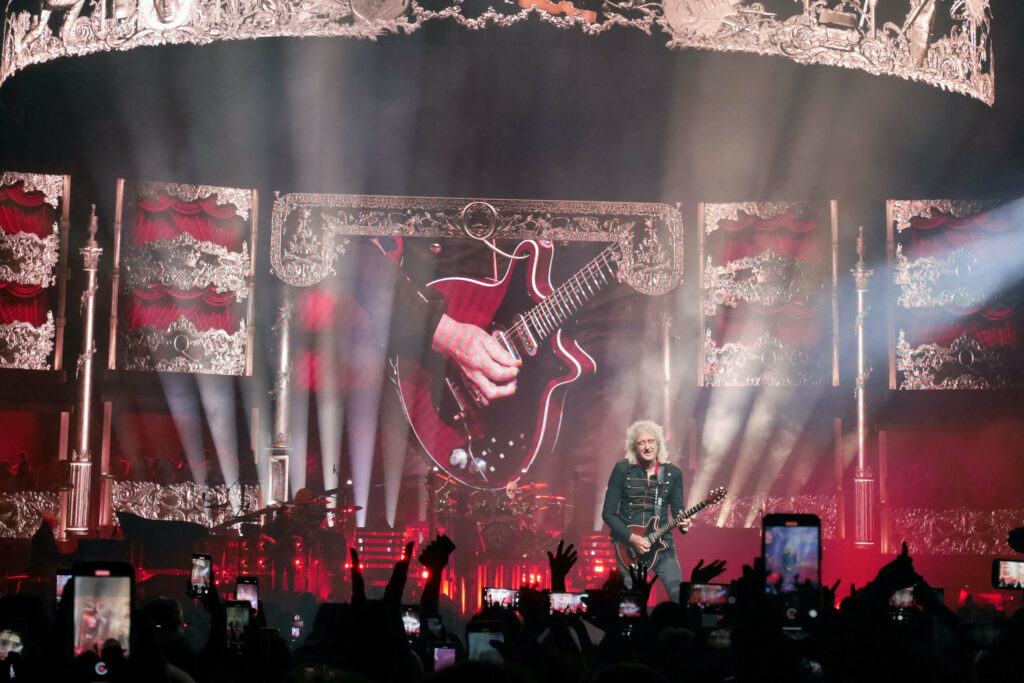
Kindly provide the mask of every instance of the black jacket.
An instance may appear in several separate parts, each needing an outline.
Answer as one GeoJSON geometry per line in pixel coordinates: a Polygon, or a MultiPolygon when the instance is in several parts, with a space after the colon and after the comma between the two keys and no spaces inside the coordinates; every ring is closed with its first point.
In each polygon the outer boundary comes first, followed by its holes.
{"type": "MultiPolygon", "coordinates": [[[[670,464],[659,464],[663,481],[659,484],[656,477],[647,478],[646,470],[623,459],[615,465],[610,476],[602,510],[602,519],[610,527],[612,539],[627,543],[631,533],[629,525],[645,525],[655,513],[656,499],[660,495],[662,502],[659,524],[664,524],[670,517],[684,510],[683,483],[682,471],[677,466],[670,464]]],[[[672,533],[662,537],[669,546],[673,545],[672,533]]]]}

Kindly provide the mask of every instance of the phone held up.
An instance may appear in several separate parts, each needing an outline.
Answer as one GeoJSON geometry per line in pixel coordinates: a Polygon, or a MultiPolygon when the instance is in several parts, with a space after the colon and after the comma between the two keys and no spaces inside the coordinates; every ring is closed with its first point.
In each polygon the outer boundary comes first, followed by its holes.
{"type": "Polygon", "coordinates": [[[493,621],[470,622],[467,626],[467,639],[468,659],[473,660],[499,663],[504,660],[498,650],[492,645],[492,641],[505,642],[505,634],[501,623],[493,621]]]}
{"type": "Polygon", "coordinates": [[[73,565],[71,582],[73,594],[71,610],[72,620],[70,649],[76,657],[91,652],[100,657],[93,667],[94,680],[106,680],[112,666],[116,667],[120,662],[107,661],[103,658],[116,657],[126,662],[131,655],[132,613],[134,605],[134,570],[130,564],[121,562],[80,562],[73,565]]]}
{"type": "Polygon", "coordinates": [[[192,598],[198,598],[209,594],[212,575],[212,557],[208,554],[201,554],[197,553],[192,555],[192,559],[188,593],[192,598]]]}
{"type": "Polygon", "coordinates": [[[992,565],[992,587],[997,589],[1010,590],[1024,590],[1024,560],[994,559],[992,565]]]}
{"type": "Polygon", "coordinates": [[[249,602],[254,611],[258,611],[259,594],[258,587],[258,577],[251,575],[241,575],[236,578],[236,584],[235,599],[240,601],[244,600],[249,602]]]}
{"type": "Polygon", "coordinates": [[[251,619],[252,609],[249,600],[228,600],[226,604],[226,636],[228,649],[240,649],[251,627],[251,619]]]}
{"type": "Polygon", "coordinates": [[[770,607],[786,631],[800,631],[817,619],[820,613],[821,557],[821,530],[819,517],[808,514],[768,514],[763,520],[762,553],[767,574],[766,586],[770,607]]]}

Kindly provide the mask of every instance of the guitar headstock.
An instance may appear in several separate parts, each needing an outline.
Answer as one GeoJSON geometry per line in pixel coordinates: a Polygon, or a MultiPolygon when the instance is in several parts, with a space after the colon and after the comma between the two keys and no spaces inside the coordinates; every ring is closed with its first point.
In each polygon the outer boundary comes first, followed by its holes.
{"type": "Polygon", "coordinates": [[[704,502],[708,505],[712,505],[718,503],[726,497],[727,493],[726,487],[720,486],[710,491],[704,502]]]}

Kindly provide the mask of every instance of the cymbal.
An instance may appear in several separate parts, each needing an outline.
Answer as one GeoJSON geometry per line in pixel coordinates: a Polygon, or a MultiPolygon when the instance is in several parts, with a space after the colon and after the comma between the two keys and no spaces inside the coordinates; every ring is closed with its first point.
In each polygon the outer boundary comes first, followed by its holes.
{"type": "Polygon", "coordinates": [[[533,488],[544,488],[548,487],[548,484],[543,482],[535,482],[533,483],[517,486],[517,490],[529,490],[533,488]]]}
{"type": "Polygon", "coordinates": [[[539,501],[542,500],[547,500],[557,502],[563,502],[565,499],[565,497],[560,495],[538,495],[534,498],[539,501]]]}
{"type": "Polygon", "coordinates": [[[363,507],[358,505],[354,505],[341,509],[335,510],[335,514],[348,514],[362,510],[363,510],[363,507]]]}

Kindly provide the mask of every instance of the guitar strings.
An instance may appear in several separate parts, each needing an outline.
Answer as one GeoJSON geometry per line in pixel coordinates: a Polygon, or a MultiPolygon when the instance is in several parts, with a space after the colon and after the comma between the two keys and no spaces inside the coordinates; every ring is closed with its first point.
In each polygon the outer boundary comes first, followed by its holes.
{"type": "Polygon", "coordinates": [[[550,295],[541,301],[518,321],[508,328],[507,332],[522,341],[524,332],[530,333],[529,323],[541,334],[533,335],[538,341],[549,335],[560,324],[559,317],[564,321],[589,298],[583,288],[584,284],[592,297],[608,280],[603,269],[608,268],[609,274],[613,274],[610,267],[617,252],[617,245],[612,244],[582,269],[571,277],[550,295]],[[572,300],[566,294],[574,294],[577,299],[577,304],[574,308],[572,300]],[[598,282],[595,275],[600,275],[603,282],[598,282]],[[594,275],[594,287],[591,287],[590,280],[594,275]]]}

